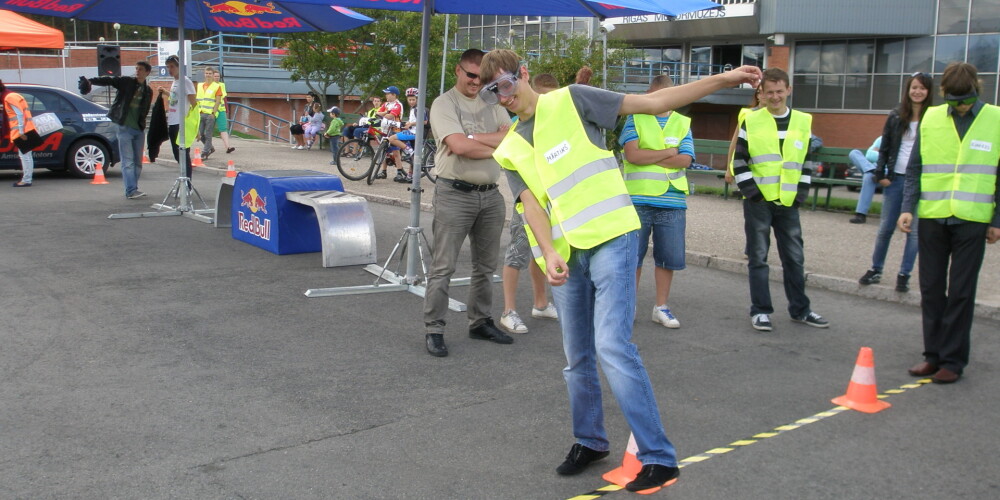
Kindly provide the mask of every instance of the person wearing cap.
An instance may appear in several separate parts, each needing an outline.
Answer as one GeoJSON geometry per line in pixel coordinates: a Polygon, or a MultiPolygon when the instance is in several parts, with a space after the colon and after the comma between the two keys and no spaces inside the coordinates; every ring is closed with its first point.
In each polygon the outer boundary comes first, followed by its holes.
{"type": "Polygon", "coordinates": [[[330,148],[332,155],[332,159],[329,165],[336,165],[336,163],[342,131],[344,127],[344,122],[340,117],[341,111],[337,106],[333,106],[326,111],[330,115],[331,119],[330,123],[324,135],[329,138],[330,148]]]}
{"type": "Polygon", "coordinates": [[[902,208],[897,224],[904,234],[913,231],[914,214],[918,219],[918,258],[923,335],[923,360],[909,369],[909,374],[918,377],[930,377],[933,383],[948,384],[958,381],[969,361],[971,328],[974,316],[977,282],[985,252],[985,243],[994,244],[1000,237],[1000,177],[996,174],[1000,166],[1000,107],[988,104],[979,99],[981,88],[976,67],[968,63],[954,62],[945,67],[939,87],[946,104],[928,108],[920,122],[905,175],[902,208]]]}
{"type": "MultiPolygon", "coordinates": [[[[401,120],[403,109],[402,103],[398,100],[399,90],[397,86],[390,86],[383,90],[386,100],[381,106],[375,114],[376,118],[397,122],[401,120]]],[[[383,165],[377,166],[380,170],[375,177],[377,179],[383,179],[387,178],[387,164],[383,163],[383,165]]],[[[372,144],[373,148],[377,147],[377,144],[372,144]]],[[[387,130],[383,126],[381,130],[387,130]]]]}
{"type": "MultiPolygon", "coordinates": [[[[397,166],[402,165],[399,151],[402,150],[404,156],[412,161],[413,149],[411,145],[415,139],[418,125],[417,112],[417,103],[419,92],[418,88],[408,88],[406,91],[406,99],[410,109],[408,121],[402,126],[401,131],[389,137],[390,144],[396,148],[392,153],[397,166]]],[[[394,181],[397,182],[412,182],[412,171],[405,172],[400,168],[394,181]]],[[[427,113],[426,109],[423,122],[423,126],[427,127],[428,123],[426,119],[427,113]]]]}
{"type": "Polygon", "coordinates": [[[508,113],[496,104],[490,104],[477,97],[481,86],[478,70],[484,53],[477,49],[469,49],[462,53],[455,67],[456,84],[433,101],[429,122],[438,147],[434,163],[440,177],[434,186],[433,242],[431,246],[432,261],[428,275],[424,306],[424,328],[426,348],[430,355],[440,357],[449,355],[444,336],[448,309],[450,280],[455,271],[459,253],[466,239],[470,240],[472,273],[467,304],[468,332],[470,338],[505,344],[512,344],[514,339],[496,327],[492,318],[493,289],[492,278],[498,262],[506,209],[505,200],[497,188],[501,167],[492,156],[511,123],[508,113]]]}

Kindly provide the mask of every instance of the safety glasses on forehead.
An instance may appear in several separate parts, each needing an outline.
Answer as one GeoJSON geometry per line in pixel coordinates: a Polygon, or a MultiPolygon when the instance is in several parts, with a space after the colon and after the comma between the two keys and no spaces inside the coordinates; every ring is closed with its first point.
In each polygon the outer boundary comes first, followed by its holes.
{"type": "Polygon", "coordinates": [[[481,89],[479,93],[480,97],[487,103],[493,105],[498,104],[501,98],[510,97],[516,93],[518,79],[516,75],[510,73],[506,73],[481,89]]]}
{"type": "Polygon", "coordinates": [[[950,106],[955,107],[961,105],[967,105],[975,103],[978,99],[978,92],[974,92],[961,96],[956,96],[948,95],[944,96],[945,102],[950,106]]]}

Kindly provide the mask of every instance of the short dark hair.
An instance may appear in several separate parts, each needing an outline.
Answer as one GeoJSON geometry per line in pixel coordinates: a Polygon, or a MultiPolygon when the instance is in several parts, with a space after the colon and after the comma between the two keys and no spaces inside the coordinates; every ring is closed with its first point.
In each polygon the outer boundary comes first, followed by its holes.
{"type": "Polygon", "coordinates": [[[485,53],[479,49],[471,48],[473,49],[468,49],[461,54],[459,61],[459,63],[465,63],[467,62],[475,64],[480,64],[485,53]]]}
{"type": "Polygon", "coordinates": [[[647,92],[652,92],[664,88],[668,88],[673,86],[673,82],[669,75],[665,74],[660,74],[655,77],[651,80],[650,85],[647,90],[647,92]]]}
{"type": "Polygon", "coordinates": [[[977,69],[974,65],[964,62],[952,62],[947,65],[942,74],[940,88],[943,95],[963,96],[974,92],[981,93],[981,85],[979,81],[977,69]]]}
{"type": "Polygon", "coordinates": [[[144,61],[137,61],[135,65],[141,67],[148,72],[151,72],[151,66],[148,62],[144,61]]]}
{"type": "Polygon", "coordinates": [[[166,60],[166,64],[168,65],[172,64],[176,66],[179,66],[179,60],[178,56],[174,55],[170,55],[166,60]]]}
{"type": "Polygon", "coordinates": [[[761,83],[768,81],[777,82],[783,82],[786,87],[790,86],[790,82],[789,75],[783,70],[779,68],[769,68],[763,71],[763,77],[761,83]]]}

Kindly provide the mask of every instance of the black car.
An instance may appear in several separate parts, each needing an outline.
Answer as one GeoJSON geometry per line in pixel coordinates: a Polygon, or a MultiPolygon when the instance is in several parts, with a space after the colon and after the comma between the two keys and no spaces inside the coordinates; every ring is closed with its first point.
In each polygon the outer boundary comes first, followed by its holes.
{"type": "MultiPolygon", "coordinates": [[[[105,171],[119,161],[118,144],[116,136],[117,126],[107,117],[108,109],[63,89],[47,86],[28,84],[5,84],[8,89],[23,96],[33,117],[48,113],[55,113],[64,127],[43,137],[43,144],[32,151],[35,167],[68,172],[75,177],[92,178],[97,164],[101,164],[105,171]]],[[[11,141],[5,141],[5,145],[0,148],[0,169],[20,169],[21,165],[17,149],[11,141]]]]}

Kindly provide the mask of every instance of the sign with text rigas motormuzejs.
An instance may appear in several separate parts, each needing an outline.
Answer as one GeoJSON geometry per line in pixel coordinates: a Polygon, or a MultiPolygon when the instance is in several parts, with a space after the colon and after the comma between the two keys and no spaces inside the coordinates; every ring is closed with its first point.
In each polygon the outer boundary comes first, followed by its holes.
{"type": "Polygon", "coordinates": [[[300,170],[271,170],[239,173],[233,186],[232,215],[232,237],[279,255],[322,251],[322,243],[318,222],[313,208],[286,200],[286,193],[296,191],[343,191],[343,184],[337,176],[320,172],[300,170]]]}

